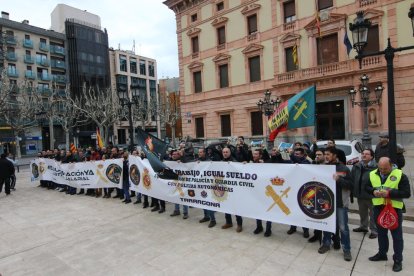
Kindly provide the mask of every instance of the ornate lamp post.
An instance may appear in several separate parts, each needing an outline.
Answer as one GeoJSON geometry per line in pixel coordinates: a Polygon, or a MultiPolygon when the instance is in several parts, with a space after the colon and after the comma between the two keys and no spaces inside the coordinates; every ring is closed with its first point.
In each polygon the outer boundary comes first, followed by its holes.
{"type": "MultiPolygon", "coordinates": [[[[267,91],[265,91],[263,100],[261,99],[257,102],[257,106],[258,106],[260,111],[266,116],[266,119],[270,119],[268,118],[274,113],[275,109],[279,107],[279,106],[282,101],[279,97],[275,99],[271,99],[271,93],[268,89],[267,91]]],[[[266,147],[268,147],[268,138],[269,134],[268,131],[268,127],[266,127],[266,147]]]]}
{"type": "Polygon", "coordinates": [[[352,106],[353,107],[356,105],[363,107],[364,117],[364,128],[363,132],[362,143],[365,148],[371,148],[371,138],[368,129],[368,107],[372,105],[379,104],[381,103],[381,99],[383,88],[379,83],[375,89],[375,99],[370,99],[370,89],[368,85],[369,77],[365,74],[360,78],[361,82],[359,90],[361,97],[361,101],[355,101],[355,97],[358,90],[352,88],[348,91],[351,98],[352,106]]]}
{"type": "MultiPolygon", "coordinates": [[[[361,11],[357,13],[357,17],[353,23],[350,23],[349,28],[352,33],[354,47],[358,54],[355,58],[359,60],[360,69],[362,66],[362,60],[366,57],[380,55],[384,55],[387,63],[387,68],[388,114],[389,147],[390,159],[394,162],[396,162],[397,149],[396,136],[395,100],[394,95],[394,79],[393,75],[394,71],[393,62],[395,53],[411,49],[414,49],[414,46],[410,46],[394,48],[391,44],[390,38],[388,38],[388,44],[386,50],[365,54],[364,52],[364,48],[367,44],[368,31],[371,24],[369,20],[364,18],[364,13],[361,11]]],[[[411,20],[414,34],[414,7],[412,6],[409,11],[408,16],[411,20]]]]}

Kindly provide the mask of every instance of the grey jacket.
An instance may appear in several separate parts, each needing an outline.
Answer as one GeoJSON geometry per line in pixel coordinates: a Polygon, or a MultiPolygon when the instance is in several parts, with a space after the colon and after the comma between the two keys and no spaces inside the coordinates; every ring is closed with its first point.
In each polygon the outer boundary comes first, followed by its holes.
{"type": "Polygon", "coordinates": [[[369,183],[370,179],[369,178],[369,173],[377,168],[377,164],[375,160],[371,160],[366,167],[363,163],[363,162],[358,163],[353,166],[351,173],[351,177],[353,181],[353,196],[360,199],[371,199],[374,197],[365,190],[365,186],[370,184],[369,183]]]}

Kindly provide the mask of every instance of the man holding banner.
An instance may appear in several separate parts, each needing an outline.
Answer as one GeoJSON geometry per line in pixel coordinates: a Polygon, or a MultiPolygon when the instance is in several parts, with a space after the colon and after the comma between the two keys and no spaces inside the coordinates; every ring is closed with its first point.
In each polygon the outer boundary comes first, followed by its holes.
{"type": "MultiPolygon", "coordinates": [[[[336,214],[337,218],[336,229],[336,236],[340,231],[341,239],[341,243],[343,248],[344,258],[345,261],[352,261],[350,238],[348,223],[348,209],[350,202],[350,196],[353,185],[350,172],[347,166],[338,161],[337,153],[337,149],[333,147],[329,147],[325,149],[325,159],[327,164],[334,165],[336,166],[336,172],[333,176],[336,182],[336,214]]],[[[332,233],[324,231],[323,234],[322,245],[318,251],[321,254],[327,253],[330,249],[332,238],[332,233]]]]}

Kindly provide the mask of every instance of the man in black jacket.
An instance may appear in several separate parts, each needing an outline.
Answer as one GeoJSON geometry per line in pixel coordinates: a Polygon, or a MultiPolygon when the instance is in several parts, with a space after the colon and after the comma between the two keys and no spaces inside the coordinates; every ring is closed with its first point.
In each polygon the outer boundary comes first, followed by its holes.
{"type": "Polygon", "coordinates": [[[377,229],[375,221],[373,219],[373,207],[372,200],[373,196],[365,191],[365,186],[369,184],[369,173],[377,168],[377,165],[374,158],[374,153],[372,149],[365,149],[361,155],[361,162],[355,164],[352,168],[351,175],[353,182],[353,195],[357,198],[358,202],[360,219],[360,227],[353,229],[353,232],[361,232],[365,233],[368,232],[368,224],[371,231],[369,238],[373,239],[377,238],[377,229]]]}
{"type": "Polygon", "coordinates": [[[10,195],[10,183],[11,177],[14,173],[15,171],[13,163],[6,159],[6,154],[2,153],[0,157],[0,193],[1,193],[3,185],[4,182],[5,184],[5,192],[7,196],[10,195]]]}
{"type": "MultiPolygon", "coordinates": [[[[337,155],[337,149],[333,147],[329,147],[325,149],[325,159],[327,164],[335,165],[336,169],[336,173],[333,175],[336,182],[336,212],[337,228],[336,232],[340,231],[341,237],[341,243],[343,248],[344,258],[345,261],[352,261],[350,238],[348,223],[348,209],[350,201],[350,195],[352,188],[352,181],[348,167],[340,162],[339,161],[337,155]]],[[[322,245],[318,251],[321,255],[330,250],[330,247],[333,233],[324,231],[323,234],[322,245]]]]}
{"type": "MultiPolygon", "coordinates": [[[[375,152],[375,159],[377,163],[381,157],[388,157],[390,156],[389,149],[389,136],[388,134],[384,134],[379,136],[380,140],[376,147],[375,152]]],[[[397,147],[397,157],[396,155],[397,160],[393,160],[391,161],[395,162],[399,169],[402,169],[405,165],[405,159],[403,153],[404,150],[397,147]]]]}

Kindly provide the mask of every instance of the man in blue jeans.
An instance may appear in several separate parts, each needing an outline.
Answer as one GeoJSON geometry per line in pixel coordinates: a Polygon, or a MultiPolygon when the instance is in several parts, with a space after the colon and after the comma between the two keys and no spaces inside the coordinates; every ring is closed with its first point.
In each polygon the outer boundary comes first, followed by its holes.
{"type": "MultiPolygon", "coordinates": [[[[348,209],[350,201],[350,195],[353,185],[349,170],[346,165],[339,162],[337,158],[337,149],[333,147],[329,147],[325,149],[325,158],[326,164],[335,165],[336,167],[336,173],[333,175],[336,182],[336,209],[337,233],[339,229],[345,261],[352,261],[349,229],[348,224],[348,209]]],[[[324,231],[323,233],[322,246],[318,250],[319,254],[324,254],[330,250],[332,238],[332,233],[324,231]]]]}
{"type": "MultiPolygon", "coordinates": [[[[394,263],[392,268],[394,272],[398,272],[402,270],[403,252],[404,241],[403,240],[402,224],[403,220],[402,214],[404,210],[404,205],[403,198],[409,198],[411,193],[410,188],[409,181],[407,177],[401,170],[394,167],[391,161],[388,157],[380,157],[378,165],[378,169],[370,172],[369,179],[370,179],[369,184],[365,187],[366,191],[374,197],[372,200],[374,215],[374,219],[376,222],[379,215],[386,202],[386,198],[390,198],[392,206],[396,212],[398,217],[398,226],[395,230],[390,230],[393,241],[394,254],[393,257],[394,263]]],[[[389,247],[388,230],[377,223],[379,249],[377,254],[376,254],[368,259],[373,262],[382,261],[388,261],[387,254],[389,247]]]]}

